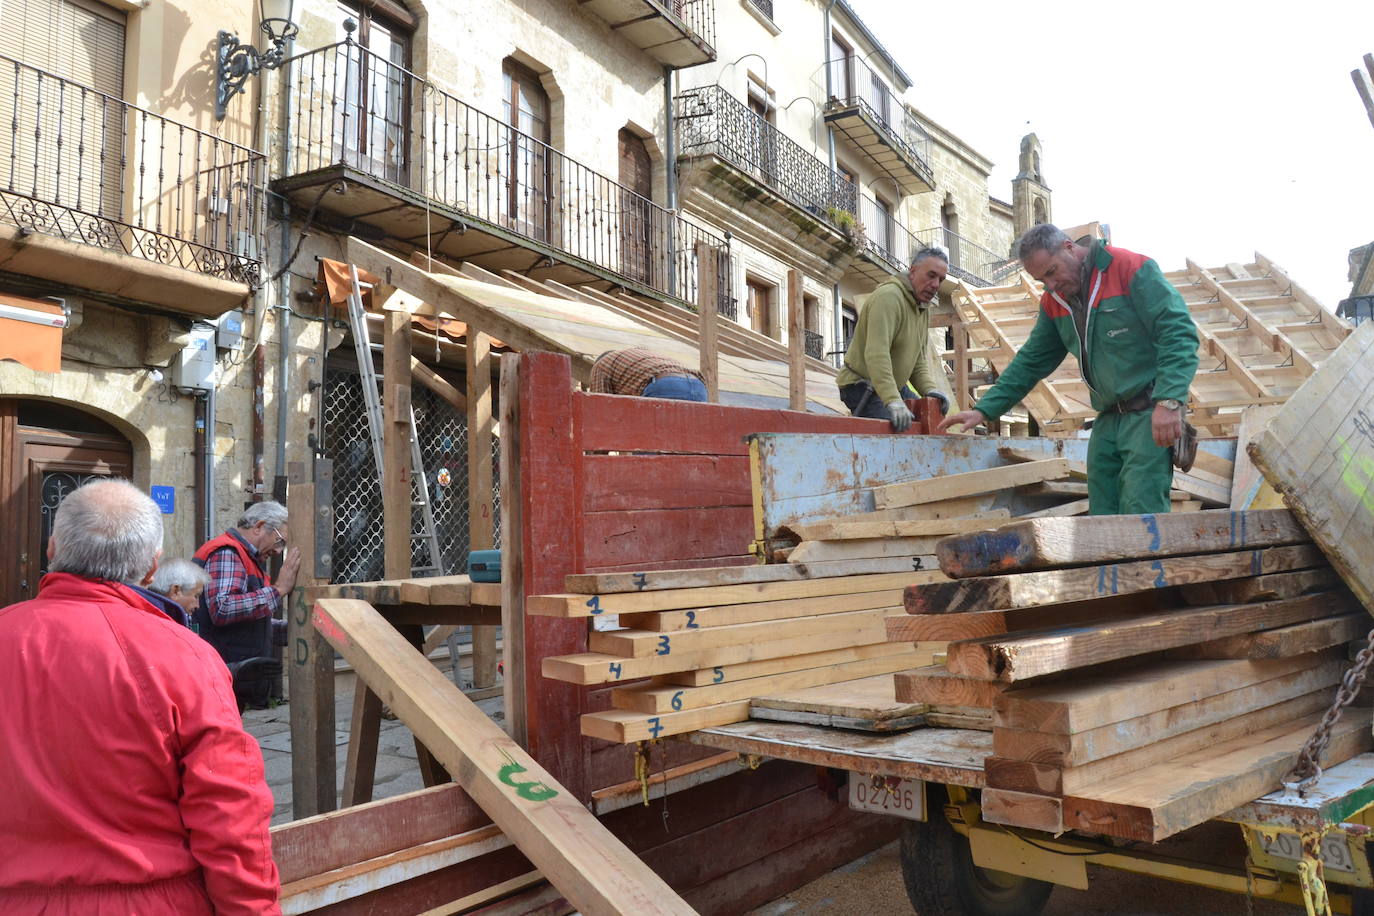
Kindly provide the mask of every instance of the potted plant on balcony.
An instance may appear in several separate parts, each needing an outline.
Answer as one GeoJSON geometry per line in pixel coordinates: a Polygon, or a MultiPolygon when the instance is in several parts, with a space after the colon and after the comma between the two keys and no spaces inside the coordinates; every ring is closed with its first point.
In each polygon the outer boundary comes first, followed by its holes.
{"type": "Polygon", "coordinates": [[[864,228],[852,211],[831,205],[826,211],[827,217],[855,248],[863,248],[866,244],[866,236],[864,228]]]}

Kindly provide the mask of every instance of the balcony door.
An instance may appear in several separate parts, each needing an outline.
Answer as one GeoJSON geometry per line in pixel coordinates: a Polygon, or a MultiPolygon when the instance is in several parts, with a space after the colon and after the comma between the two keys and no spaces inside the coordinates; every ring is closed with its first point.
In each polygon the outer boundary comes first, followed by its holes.
{"type": "Polygon", "coordinates": [[[528,68],[507,57],[503,64],[504,91],[503,102],[503,121],[509,130],[509,141],[506,145],[501,167],[504,179],[503,214],[509,227],[539,241],[551,241],[551,194],[553,158],[550,146],[550,100],[537,75],[528,68]]]}
{"type": "MultiPolygon", "coordinates": [[[[411,24],[400,18],[409,14],[397,4],[386,4],[340,5],[340,21],[350,17],[358,23],[354,44],[347,51],[343,81],[343,103],[335,112],[335,135],[343,162],[373,177],[403,185],[410,183],[407,169],[411,79],[408,69],[411,24]]],[[[346,35],[340,24],[340,41],[346,35]]]]}
{"type": "Polygon", "coordinates": [[[627,129],[621,129],[618,136],[619,158],[619,182],[622,186],[620,213],[620,260],[622,272],[634,280],[653,284],[653,243],[652,166],[650,156],[644,140],[627,129]]]}
{"type": "Polygon", "coordinates": [[[32,199],[36,203],[16,205],[15,216],[41,228],[52,229],[52,222],[62,220],[64,233],[75,232],[93,242],[109,234],[81,218],[82,214],[117,220],[122,216],[126,130],[123,94],[126,13],[90,0],[3,0],[0,12],[0,121],[6,129],[0,132],[0,191],[32,199]]]}
{"type": "Polygon", "coordinates": [[[766,183],[777,185],[779,172],[779,144],[778,133],[775,127],[775,107],[773,103],[773,91],[751,74],[748,86],[748,106],[754,117],[751,121],[752,140],[750,144],[758,175],[766,183]]]}
{"type": "Polygon", "coordinates": [[[848,101],[854,97],[852,63],[854,49],[836,33],[831,34],[828,66],[830,77],[830,98],[842,101],[848,101]]]}

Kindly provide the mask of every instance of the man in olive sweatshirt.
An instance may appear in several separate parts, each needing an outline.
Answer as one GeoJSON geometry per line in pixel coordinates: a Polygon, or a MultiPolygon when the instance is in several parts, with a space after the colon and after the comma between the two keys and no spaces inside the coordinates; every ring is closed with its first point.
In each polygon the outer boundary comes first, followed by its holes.
{"type": "Polygon", "coordinates": [[[879,285],[864,304],[837,380],[841,398],[853,416],[889,420],[897,433],[906,431],[915,418],[903,400],[902,389],[909,383],[918,395],[938,399],[943,414],[948,411],[949,398],[940,389],[929,346],[930,308],[950,267],[944,250],[924,247],[914,255],[907,277],[892,277],[879,285]]]}

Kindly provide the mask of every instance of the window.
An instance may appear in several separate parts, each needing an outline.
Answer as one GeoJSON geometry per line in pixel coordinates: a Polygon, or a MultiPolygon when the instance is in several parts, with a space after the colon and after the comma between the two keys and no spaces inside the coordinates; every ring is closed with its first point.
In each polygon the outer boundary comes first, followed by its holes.
{"type": "Polygon", "coordinates": [[[895,255],[893,241],[894,232],[893,223],[892,206],[881,197],[875,197],[875,226],[866,227],[870,240],[883,252],[895,255]]]}
{"type": "Polygon", "coordinates": [[[869,102],[874,109],[882,123],[886,126],[891,126],[891,92],[875,70],[870,70],[869,102]]]}
{"type": "Polygon", "coordinates": [[[960,254],[959,218],[956,206],[951,198],[947,197],[941,211],[941,221],[945,239],[945,246],[948,252],[951,266],[957,267],[961,266],[959,258],[960,254]]]}
{"type": "Polygon", "coordinates": [[[779,339],[779,332],[776,323],[773,302],[775,290],[773,286],[752,277],[746,277],[748,296],[747,306],[751,329],[775,339],[779,339]]]}
{"type": "Polygon", "coordinates": [[[774,92],[751,73],[748,78],[747,103],[749,108],[757,117],[751,126],[754,137],[751,145],[760,175],[766,182],[775,180],[778,158],[776,133],[772,126],[775,120],[774,92]]]}
{"type": "Polygon", "coordinates": [[[852,64],[853,52],[852,47],[841,38],[838,33],[832,33],[830,41],[829,66],[831,90],[831,97],[840,100],[847,100],[853,97],[852,64]]]}
{"type": "Polygon", "coordinates": [[[408,184],[407,163],[409,130],[409,84],[408,75],[410,37],[417,20],[398,3],[379,1],[356,6],[346,3],[340,5],[339,41],[347,35],[342,25],[342,18],[353,18],[359,25],[354,39],[357,46],[350,52],[344,102],[335,115],[335,133],[341,145],[344,161],[376,177],[402,184],[408,184]]]}
{"type": "Polygon", "coordinates": [[[548,143],[550,135],[550,102],[539,78],[533,71],[508,57],[503,63],[504,90],[502,120],[513,129],[508,154],[503,164],[508,192],[503,204],[508,223],[514,229],[539,240],[548,240],[550,233],[549,171],[551,167],[548,143]]]}
{"type": "Polygon", "coordinates": [[[842,301],[841,310],[841,321],[844,340],[844,349],[847,351],[850,344],[857,324],[858,316],[857,310],[852,302],[842,301]]]}
{"type": "Polygon", "coordinates": [[[619,182],[626,190],[621,192],[622,199],[619,213],[621,268],[626,275],[641,281],[651,281],[653,236],[652,177],[651,159],[644,140],[628,129],[622,128],[618,136],[619,158],[619,182]]]}

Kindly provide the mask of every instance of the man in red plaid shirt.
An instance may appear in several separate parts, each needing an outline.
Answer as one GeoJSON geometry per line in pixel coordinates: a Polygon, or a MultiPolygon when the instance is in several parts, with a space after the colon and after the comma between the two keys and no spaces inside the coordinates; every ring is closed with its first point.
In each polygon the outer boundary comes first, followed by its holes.
{"type": "Polygon", "coordinates": [[[293,590],[299,569],[300,557],[298,548],[288,548],[287,510],[280,504],[270,500],[250,505],[234,528],[202,545],[195,555],[195,561],[204,566],[211,580],[192,619],[197,630],[219,653],[227,663],[272,656],[276,629],[284,636],[285,620],[274,621],[274,615],[282,606],[283,598],[293,590]],[[272,582],[265,570],[266,560],[283,550],[285,555],[276,583],[272,582]]]}
{"type": "Polygon", "coordinates": [[[590,368],[589,391],[599,393],[696,401],[707,401],[707,390],[700,374],[673,360],[643,348],[630,348],[608,351],[600,355],[590,368]]]}

